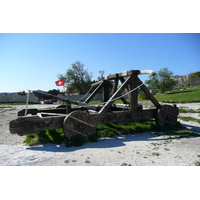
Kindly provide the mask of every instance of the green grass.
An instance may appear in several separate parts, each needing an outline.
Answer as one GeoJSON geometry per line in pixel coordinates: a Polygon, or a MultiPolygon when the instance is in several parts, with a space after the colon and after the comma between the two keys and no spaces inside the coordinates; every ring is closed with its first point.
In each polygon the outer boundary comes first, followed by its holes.
{"type": "Polygon", "coordinates": [[[27,135],[25,141],[23,142],[30,146],[49,143],[56,144],[66,143],[65,144],[66,147],[77,146],[81,146],[87,142],[89,141],[92,142],[97,142],[99,138],[116,136],[130,134],[136,134],[144,132],[163,132],[167,135],[172,139],[179,138],[184,138],[194,136],[199,138],[200,134],[193,132],[185,130],[182,130],[183,126],[179,123],[178,123],[174,126],[170,126],[158,127],[154,121],[143,121],[145,122],[136,123],[124,124],[126,125],[118,124],[103,124],[97,125],[95,134],[90,136],[86,141],[84,137],[83,137],[79,135],[75,135],[73,138],[69,139],[66,138],[64,134],[63,129],[49,130],[43,131],[38,134],[34,135],[27,135]]]}
{"type": "Polygon", "coordinates": [[[179,90],[167,92],[162,94],[163,93],[156,94],[155,97],[159,102],[170,103],[189,103],[200,102],[200,86],[195,87],[190,89],[179,90]]]}
{"type": "Polygon", "coordinates": [[[159,156],[160,154],[156,152],[153,152],[152,155],[155,156],[159,156]]]}
{"type": "Polygon", "coordinates": [[[123,135],[140,133],[145,132],[158,132],[163,131],[165,132],[171,130],[177,130],[183,127],[180,125],[182,124],[178,123],[175,125],[177,126],[167,125],[163,127],[160,127],[156,125],[155,121],[141,121],[141,122],[125,124],[115,124],[111,123],[107,124],[100,124],[96,126],[96,129],[99,137],[112,137],[116,135],[123,135]]]}
{"type": "Polygon", "coordinates": [[[200,137],[200,133],[194,132],[195,131],[185,130],[177,130],[175,131],[170,131],[166,132],[166,136],[167,135],[172,139],[178,139],[192,137],[200,137]]]}
{"type": "Polygon", "coordinates": [[[192,109],[186,109],[183,107],[179,107],[179,113],[200,113],[200,109],[194,109],[196,110],[192,109]]]}
{"type": "Polygon", "coordinates": [[[7,108],[5,109],[9,108],[13,108],[10,106],[0,106],[0,110],[1,109],[7,108]]]}
{"type": "MultiPolygon", "coordinates": [[[[200,102],[200,86],[195,87],[190,89],[187,89],[171,91],[163,93],[160,93],[153,96],[160,102],[167,103],[189,103],[200,102]]],[[[145,99],[140,95],[139,94],[138,101],[147,101],[147,99],[145,99]]],[[[88,103],[93,105],[101,103],[101,101],[90,101],[92,102],[88,103]]],[[[119,99],[120,100],[116,100],[115,103],[121,103],[123,102],[119,99]]],[[[128,99],[127,100],[128,102],[128,99]]]]}
{"type": "Polygon", "coordinates": [[[65,136],[63,130],[64,129],[57,129],[55,130],[50,130],[42,131],[38,134],[32,135],[27,135],[25,140],[24,141],[27,145],[32,146],[40,144],[48,144],[46,143],[60,144],[64,142],[65,140],[65,136]]]}
{"type": "Polygon", "coordinates": [[[179,116],[178,118],[184,121],[194,121],[200,124],[200,119],[198,119],[191,117],[185,117],[179,116]]]}
{"type": "Polygon", "coordinates": [[[3,113],[9,111],[15,110],[17,109],[10,106],[0,106],[0,113],[3,113]]]}
{"type": "Polygon", "coordinates": [[[200,166],[200,162],[198,161],[197,160],[194,164],[196,165],[194,166],[200,166]]]}
{"type": "MultiPolygon", "coordinates": [[[[26,103],[24,102],[15,102],[11,103],[7,102],[8,103],[4,102],[6,103],[0,103],[0,105],[26,105],[26,103]]],[[[32,105],[36,104],[36,105],[39,103],[32,103],[30,102],[27,104],[32,105]]]]}

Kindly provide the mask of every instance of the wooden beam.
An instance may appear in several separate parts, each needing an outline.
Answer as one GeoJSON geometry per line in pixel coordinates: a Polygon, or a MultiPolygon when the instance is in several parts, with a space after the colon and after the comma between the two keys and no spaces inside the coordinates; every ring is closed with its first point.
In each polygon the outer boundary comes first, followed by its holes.
{"type": "Polygon", "coordinates": [[[117,77],[121,78],[122,77],[128,77],[132,75],[132,74],[136,74],[139,75],[140,74],[140,70],[128,70],[130,71],[125,71],[121,73],[113,74],[103,77],[104,80],[112,80],[117,78],[117,77]]]}
{"type": "Polygon", "coordinates": [[[116,92],[118,85],[119,80],[120,79],[116,78],[114,83],[113,86],[111,93],[114,94],[116,92]]]}
{"type": "MultiPolygon", "coordinates": [[[[155,98],[145,85],[144,84],[140,87],[147,96],[157,108],[160,108],[162,106],[160,104],[155,98]]],[[[142,82],[138,77],[138,82],[140,86],[142,83],[142,82]]]]}
{"type": "MultiPolygon", "coordinates": [[[[133,92],[129,93],[129,97],[130,111],[137,112],[138,108],[138,89],[134,90],[133,92]]],[[[132,74],[130,78],[131,78],[130,81],[130,91],[134,89],[138,86],[138,78],[136,74],[132,74]]]]}
{"type": "Polygon", "coordinates": [[[92,93],[85,101],[85,103],[89,103],[96,94],[102,87],[104,83],[104,81],[102,81],[98,86],[92,93]]]}
{"type": "Polygon", "coordinates": [[[112,87],[111,83],[107,80],[104,80],[104,83],[102,89],[102,98],[103,102],[107,102],[109,100],[110,96],[110,92],[108,91],[110,91],[110,87],[112,87]]]}
{"type": "Polygon", "coordinates": [[[125,81],[120,87],[112,96],[102,108],[99,112],[99,113],[103,113],[107,112],[107,111],[115,100],[116,98],[120,96],[123,91],[127,86],[130,82],[131,78],[132,77],[128,77],[125,81]]]}

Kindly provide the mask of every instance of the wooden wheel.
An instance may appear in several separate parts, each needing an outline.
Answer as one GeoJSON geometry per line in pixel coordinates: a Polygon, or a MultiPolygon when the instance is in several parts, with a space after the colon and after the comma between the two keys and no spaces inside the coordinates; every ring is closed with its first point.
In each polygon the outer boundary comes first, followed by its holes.
{"type": "Polygon", "coordinates": [[[160,126],[164,126],[164,124],[170,124],[175,125],[177,122],[177,117],[179,113],[178,109],[175,105],[174,107],[170,105],[162,105],[160,109],[159,108],[155,119],[157,124],[160,126]]]}
{"type": "Polygon", "coordinates": [[[91,116],[89,112],[85,111],[74,111],[72,112],[66,116],[63,123],[64,127],[64,131],[65,135],[68,139],[78,134],[83,136],[87,137],[90,135],[94,134],[96,129],[96,124],[95,119],[91,116]]]}

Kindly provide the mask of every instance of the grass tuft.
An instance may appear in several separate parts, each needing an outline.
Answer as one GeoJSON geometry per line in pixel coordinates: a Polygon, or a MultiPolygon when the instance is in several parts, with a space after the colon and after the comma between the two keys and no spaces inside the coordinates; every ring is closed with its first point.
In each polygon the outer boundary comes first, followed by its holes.
{"type": "Polygon", "coordinates": [[[183,117],[179,116],[178,118],[184,121],[194,121],[200,124],[200,119],[198,119],[191,117],[183,117]]]}

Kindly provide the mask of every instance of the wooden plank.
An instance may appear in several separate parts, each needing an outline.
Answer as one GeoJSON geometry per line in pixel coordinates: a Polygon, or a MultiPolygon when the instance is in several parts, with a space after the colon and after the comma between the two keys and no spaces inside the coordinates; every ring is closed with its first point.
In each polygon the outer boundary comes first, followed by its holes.
{"type": "Polygon", "coordinates": [[[24,117],[20,117],[15,120],[10,121],[9,128],[11,134],[17,134],[22,136],[23,135],[36,134],[44,130],[54,130],[59,128],[63,128],[63,121],[66,116],[57,116],[51,117],[53,116],[48,117],[30,116],[26,116],[24,117]]]}
{"type": "MultiPolygon", "coordinates": [[[[130,111],[137,112],[138,108],[138,89],[134,90],[133,92],[129,93],[129,97],[130,111]]],[[[131,76],[130,83],[130,91],[134,89],[138,86],[137,76],[136,74],[132,74],[131,76]]]]}
{"type": "Polygon", "coordinates": [[[48,112],[50,113],[44,112],[39,113],[43,116],[41,117],[46,116],[54,116],[52,117],[57,116],[67,116],[67,114],[56,113],[52,113],[48,112]]]}
{"type": "Polygon", "coordinates": [[[156,113],[157,113],[157,109],[144,109],[141,111],[135,112],[135,113],[128,111],[117,111],[101,113],[102,114],[96,113],[91,113],[91,116],[95,119],[96,123],[97,124],[114,123],[124,124],[128,123],[137,122],[141,120],[146,120],[155,119],[156,113]]]}
{"type": "Polygon", "coordinates": [[[117,77],[121,78],[119,77],[127,77],[132,75],[130,74],[134,74],[133,73],[137,75],[138,75],[140,74],[140,70],[128,70],[130,71],[125,71],[121,73],[113,74],[103,77],[104,80],[112,80],[117,78],[117,77]]]}
{"type": "Polygon", "coordinates": [[[102,92],[102,98],[103,102],[107,102],[109,100],[110,96],[110,92],[108,91],[110,91],[111,83],[109,81],[105,80],[103,85],[102,92]]]}
{"type": "Polygon", "coordinates": [[[96,82],[90,85],[92,86],[90,87],[94,87],[98,85],[102,84],[103,81],[102,80],[97,82],[96,82]]]}

